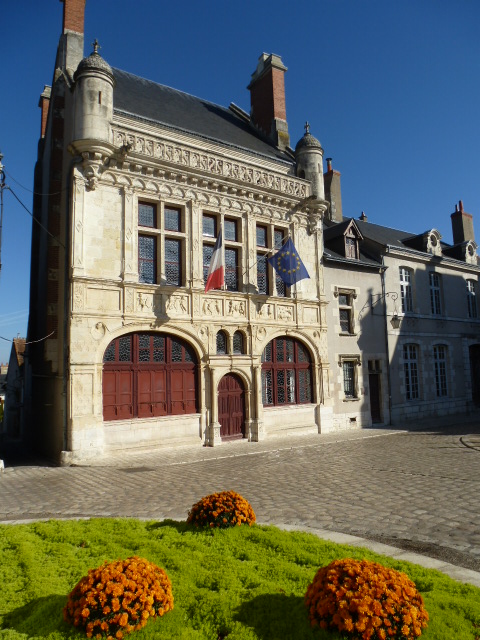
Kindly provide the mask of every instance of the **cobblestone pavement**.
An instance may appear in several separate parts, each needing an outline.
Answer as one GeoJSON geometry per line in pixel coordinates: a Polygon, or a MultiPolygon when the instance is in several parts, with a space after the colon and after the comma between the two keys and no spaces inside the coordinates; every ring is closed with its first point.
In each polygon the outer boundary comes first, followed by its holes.
{"type": "Polygon", "coordinates": [[[444,425],[433,431],[370,429],[332,434],[274,438],[259,443],[235,442],[213,448],[195,447],[124,454],[108,459],[97,459],[88,466],[58,467],[20,465],[6,468],[0,476],[0,522],[15,522],[33,519],[102,516],[185,519],[191,505],[201,497],[211,492],[227,489],[238,491],[252,503],[259,522],[301,529],[348,534],[387,544],[448,562],[468,570],[480,571],[480,424],[471,422],[460,426],[444,425]]]}

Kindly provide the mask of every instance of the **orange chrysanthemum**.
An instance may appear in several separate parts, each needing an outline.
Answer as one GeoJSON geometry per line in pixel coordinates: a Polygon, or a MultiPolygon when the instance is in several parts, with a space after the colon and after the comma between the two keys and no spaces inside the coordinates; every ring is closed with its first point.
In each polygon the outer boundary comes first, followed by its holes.
{"type": "Polygon", "coordinates": [[[359,640],[384,640],[389,637],[395,640],[413,640],[421,635],[421,630],[426,628],[429,616],[424,607],[423,601],[414,584],[406,574],[385,567],[377,563],[364,560],[343,559],[334,561],[327,566],[319,569],[307,590],[305,601],[312,626],[318,625],[323,629],[336,628],[347,637],[359,640]]]}
{"type": "Polygon", "coordinates": [[[249,502],[240,495],[233,491],[224,491],[217,493],[208,495],[192,506],[187,518],[187,522],[198,527],[212,527],[227,528],[245,523],[251,526],[256,520],[255,514],[249,502]]]}
{"type": "Polygon", "coordinates": [[[115,638],[121,640],[125,634],[145,626],[149,617],[161,616],[173,608],[173,598],[170,581],[164,570],[147,560],[136,556],[128,559],[105,564],[98,568],[90,570],[87,576],[83,577],[68,596],[68,600],[63,612],[65,621],[84,628],[88,638],[115,638]]]}

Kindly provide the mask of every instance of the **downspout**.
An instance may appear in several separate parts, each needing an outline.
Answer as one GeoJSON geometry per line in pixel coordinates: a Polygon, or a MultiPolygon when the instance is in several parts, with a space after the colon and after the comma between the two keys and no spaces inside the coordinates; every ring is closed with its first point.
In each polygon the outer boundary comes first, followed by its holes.
{"type": "Polygon", "coordinates": [[[382,266],[380,270],[381,282],[381,287],[383,304],[384,326],[385,347],[386,359],[387,382],[388,400],[388,424],[391,424],[391,411],[392,407],[391,386],[391,379],[390,360],[388,336],[387,306],[386,301],[385,274],[386,268],[384,262],[384,256],[382,256],[382,266]]]}

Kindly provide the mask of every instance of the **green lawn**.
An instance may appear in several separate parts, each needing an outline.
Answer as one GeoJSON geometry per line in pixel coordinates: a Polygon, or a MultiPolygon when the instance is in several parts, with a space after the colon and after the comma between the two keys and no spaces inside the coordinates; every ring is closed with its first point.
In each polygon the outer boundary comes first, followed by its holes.
{"type": "Polygon", "coordinates": [[[132,639],[264,639],[339,639],[338,635],[310,629],[303,596],[317,569],[336,558],[349,557],[374,560],[408,574],[422,594],[430,617],[429,627],[421,637],[433,640],[475,640],[480,638],[480,589],[458,583],[438,572],[375,554],[367,550],[322,541],[310,534],[280,531],[274,527],[254,526],[221,530],[195,531],[181,521],[148,522],[126,519],[96,519],[79,521],[52,521],[21,525],[0,525],[0,640],[17,640],[36,637],[54,640],[86,637],[62,621],[62,611],[68,593],[88,570],[105,562],[135,555],[142,556],[165,569],[172,583],[175,609],[161,618],[150,620],[144,629],[133,634],[132,639]]]}

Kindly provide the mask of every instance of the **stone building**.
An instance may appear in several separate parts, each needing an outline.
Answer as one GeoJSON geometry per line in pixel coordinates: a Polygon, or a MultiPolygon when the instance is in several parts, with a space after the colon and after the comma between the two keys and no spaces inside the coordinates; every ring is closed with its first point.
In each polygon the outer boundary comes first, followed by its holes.
{"type": "Polygon", "coordinates": [[[99,54],[96,42],[90,55],[84,57],[84,0],[63,0],[63,22],[52,83],[40,95],[41,131],[35,177],[34,216],[41,225],[33,224],[30,311],[25,364],[25,439],[65,465],[119,450],[193,443],[211,446],[240,437],[255,441],[278,434],[317,433],[474,410],[480,398],[480,347],[477,296],[479,271],[471,217],[461,208],[453,214],[454,245],[446,244],[435,229],[418,236],[343,216],[339,173],[329,159],[324,173],[322,145],[308,130],[292,149],[288,132],[283,61],[275,54],[261,54],[248,86],[251,100],[250,114],[233,104],[226,108],[114,68],[99,54]],[[288,287],[268,260],[291,238],[310,276],[288,287]],[[206,276],[220,229],[225,270],[225,288],[205,292],[206,276]],[[48,339],[27,344],[40,335],[48,339]]]}
{"type": "Polygon", "coordinates": [[[293,152],[289,145],[284,86],[285,67],[278,56],[262,54],[250,82],[251,114],[233,104],[227,109],[111,67],[99,54],[97,44],[88,58],[83,55],[84,0],[63,0],[64,18],[52,85],[41,94],[42,130],[35,180],[36,192],[53,195],[37,196],[34,213],[44,227],[33,227],[30,334],[50,336],[29,348],[26,389],[36,416],[29,437],[65,463],[119,449],[194,442],[210,445],[241,436],[253,441],[275,433],[318,432],[332,428],[322,258],[322,216],[329,206],[325,198],[321,147],[307,131],[293,152]],[[287,287],[267,259],[290,236],[311,277],[287,287]],[[219,228],[223,229],[226,289],[204,292],[206,274],[219,228]]]}

